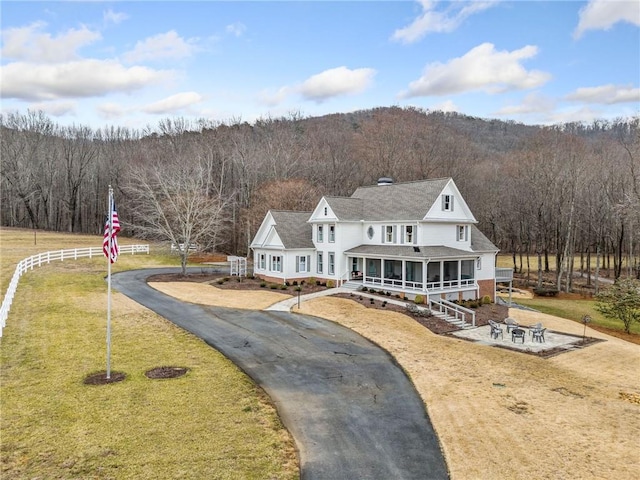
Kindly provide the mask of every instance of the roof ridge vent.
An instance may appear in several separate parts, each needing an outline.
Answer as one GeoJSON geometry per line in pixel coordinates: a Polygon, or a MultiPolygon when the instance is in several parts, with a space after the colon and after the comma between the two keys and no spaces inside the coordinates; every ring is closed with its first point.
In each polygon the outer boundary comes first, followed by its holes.
{"type": "Polygon", "coordinates": [[[380,186],[392,185],[394,182],[392,178],[390,177],[380,177],[377,182],[377,185],[380,186]]]}

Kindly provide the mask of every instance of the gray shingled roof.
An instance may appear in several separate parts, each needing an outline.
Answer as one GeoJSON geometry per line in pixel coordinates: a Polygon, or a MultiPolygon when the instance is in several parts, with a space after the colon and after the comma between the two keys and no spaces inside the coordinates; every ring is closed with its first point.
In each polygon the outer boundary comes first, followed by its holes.
{"type": "Polygon", "coordinates": [[[415,251],[414,246],[388,245],[361,245],[345,251],[346,254],[369,255],[377,255],[387,257],[412,257],[417,259],[459,257],[461,256],[474,257],[476,253],[444,246],[417,246],[419,251],[415,251]]]}
{"type": "Polygon", "coordinates": [[[307,222],[312,212],[270,211],[275,221],[275,229],[285,248],[289,249],[304,248],[314,248],[312,237],[312,225],[307,222]]]}
{"type": "Polygon", "coordinates": [[[471,247],[473,251],[478,252],[494,252],[499,250],[475,225],[471,225],[471,247]]]}
{"type": "Polygon", "coordinates": [[[389,185],[359,187],[350,198],[362,200],[362,216],[357,220],[387,220],[392,219],[397,221],[416,220],[421,220],[437,200],[439,195],[451,178],[437,179],[398,183],[389,185]]]}
{"type": "Polygon", "coordinates": [[[332,210],[338,219],[344,221],[358,221],[363,219],[363,207],[364,203],[363,199],[343,197],[325,197],[325,199],[332,210]]]}

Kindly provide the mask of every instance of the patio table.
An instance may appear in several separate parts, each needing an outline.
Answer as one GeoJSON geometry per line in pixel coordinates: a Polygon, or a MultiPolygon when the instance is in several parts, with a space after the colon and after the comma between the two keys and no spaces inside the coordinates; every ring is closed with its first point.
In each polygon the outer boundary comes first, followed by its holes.
{"type": "Polygon", "coordinates": [[[522,339],[521,340],[524,345],[525,341],[525,333],[524,329],[516,328],[512,330],[512,342],[516,343],[517,338],[518,339],[522,339]]]}

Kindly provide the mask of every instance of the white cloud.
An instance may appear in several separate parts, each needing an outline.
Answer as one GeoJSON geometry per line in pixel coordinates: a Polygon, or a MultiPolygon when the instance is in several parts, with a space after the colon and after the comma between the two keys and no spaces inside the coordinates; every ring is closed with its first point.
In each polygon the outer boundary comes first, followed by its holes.
{"type": "Polygon", "coordinates": [[[29,107],[30,110],[37,111],[42,111],[52,116],[58,117],[73,114],[75,114],[76,110],[76,102],[67,101],[65,102],[44,102],[32,104],[29,107]]]}
{"type": "Polygon", "coordinates": [[[535,113],[545,113],[552,112],[556,107],[556,102],[552,99],[536,92],[534,92],[525,96],[521,104],[517,105],[512,105],[504,107],[493,113],[498,116],[517,115],[523,115],[535,113]]]}
{"type": "Polygon", "coordinates": [[[436,6],[438,2],[429,0],[421,0],[423,12],[409,25],[394,32],[391,39],[405,43],[412,43],[418,41],[429,33],[448,33],[457,29],[467,17],[497,5],[498,1],[451,2],[446,11],[436,11],[436,6]]]}
{"type": "Polygon", "coordinates": [[[527,46],[511,52],[505,51],[496,51],[494,45],[489,43],[484,43],[474,48],[461,57],[455,58],[444,64],[438,62],[427,65],[422,76],[409,84],[409,89],[399,94],[400,98],[406,98],[420,96],[437,96],[454,94],[472,91],[483,91],[490,94],[501,93],[506,91],[537,88],[547,82],[552,77],[548,73],[534,70],[528,71],[521,66],[521,61],[534,57],[539,50],[534,46],[527,46]]]}
{"type": "Polygon", "coordinates": [[[246,30],[246,26],[241,23],[237,22],[226,26],[226,32],[237,37],[239,37],[243,35],[246,30]]]}
{"type": "Polygon", "coordinates": [[[265,90],[260,93],[258,97],[259,102],[268,106],[275,106],[281,103],[290,95],[296,90],[288,86],[284,86],[275,91],[269,90],[265,90]]]}
{"type": "Polygon", "coordinates": [[[97,111],[101,118],[107,119],[111,119],[123,117],[129,110],[118,104],[112,102],[108,102],[102,104],[97,107],[97,111]]]}
{"type": "Polygon", "coordinates": [[[114,12],[111,8],[103,13],[103,22],[106,24],[118,24],[129,18],[127,14],[119,12],[114,12]]]}
{"type": "Polygon", "coordinates": [[[192,55],[197,48],[195,39],[186,40],[179,36],[175,31],[172,30],[166,33],[155,35],[137,43],[134,49],[124,54],[123,57],[127,62],[133,63],[142,61],[170,59],[174,60],[188,57],[192,55]]]}
{"type": "Polygon", "coordinates": [[[376,71],[369,68],[350,69],[344,66],[335,68],[326,70],[309,78],[300,85],[296,90],[305,98],[321,102],[333,97],[350,94],[355,94],[360,93],[370,86],[376,71]]]}
{"type": "Polygon", "coordinates": [[[145,106],[142,110],[147,113],[158,114],[171,114],[188,108],[202,101],[203,97],[199,94],[195,92],[182,92],[145,106]]]}
{"type": "Polygon", "coordinates": [[[640,88],[634,88],[630,86],[621,86],[609,84],[595,87],[587,87],[579,88],[574,92],[566,96],[566,100],[580,102],[600,104],[614,104],[621,103],[640,102],[640,88]]]}
{"type": "Polygon", "coordinates": [[[62,98],[69,98],[101,96],[114,92],[131,92],[155,83],[172,79],[175,74],[169,70],[154,70],[146,67],[136,66],[127,68],[114,61],[89,59],[53,65],[43,64],[34,64],[18,62],[5,65],[0,72],[0,98],[14,98],[26,100],[50,100],[62,98]]]}
{"type": "Polygon", "coordinates": [[[459,112],[460,110],[458,106],[451,100],[445,100],[447,101],[431,106],[430,105],[430,110],[446,112],[459,112]]]}
{"type": "Polygon", "coordinates": [[[628,22],[635,25],[640,26],[640,3],[636,0],[613,1],[611,0],[591,0],[588,4],[581,9],[579,15],[579,22],[574,32],[574,38],[579,38],[588,30],[608,30],[615,24],[619,22],[628,22]]]}
{"type": "Polygon", "coordinates": [[[88,45],[102,38],[100,33],[90,30],[84,26],[78,29],[71,29],[53,38],[49,33],[43,33],[42,29],[47,25],[42,22],[36,22],[24,27],[10,28],[2,31],[3,48],[0,53],[4,58],[37,62],[52,63],[68,61],[78,58],[77,50],[83,46],[88,45]]]}

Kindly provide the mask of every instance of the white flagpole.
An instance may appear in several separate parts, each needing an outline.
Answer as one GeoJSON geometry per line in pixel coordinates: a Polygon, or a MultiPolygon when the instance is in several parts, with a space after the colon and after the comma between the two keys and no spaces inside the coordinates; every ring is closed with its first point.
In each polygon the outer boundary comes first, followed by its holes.
{"type": "Polygon", "coordinates": [[[113,219],[113,191],[111,186],[109,184],[108,207],[108,253],[107,257],[108,271],[108,290],[107,313],[107,337],[106,341],[107,345],[106,354],[106,378],[110,379],[111,370],[110,366],[111,346],[111,261],[112,239],[112,231],[113,227],[112,223],[113,219]]]}

